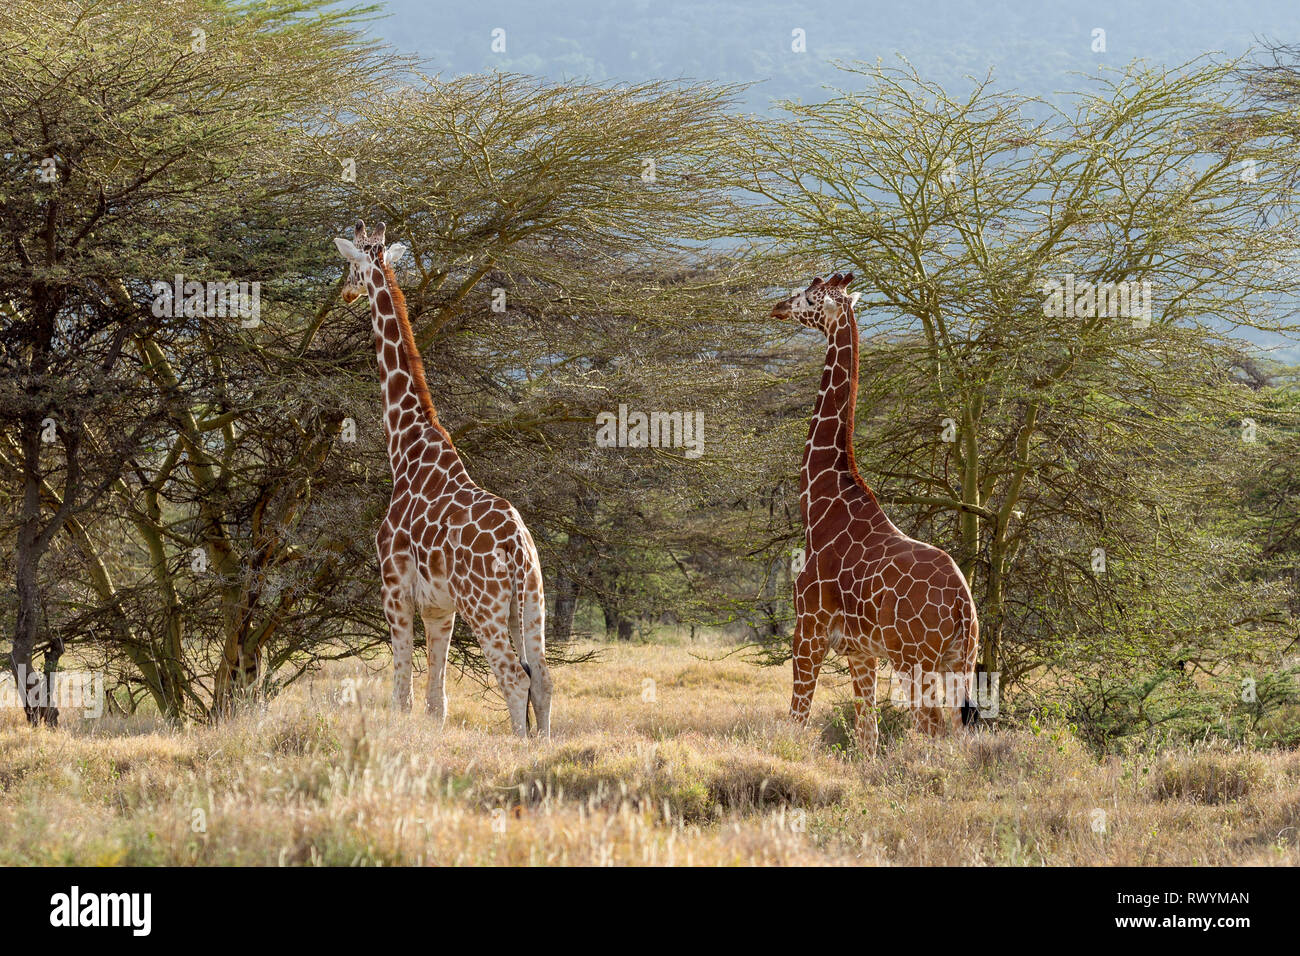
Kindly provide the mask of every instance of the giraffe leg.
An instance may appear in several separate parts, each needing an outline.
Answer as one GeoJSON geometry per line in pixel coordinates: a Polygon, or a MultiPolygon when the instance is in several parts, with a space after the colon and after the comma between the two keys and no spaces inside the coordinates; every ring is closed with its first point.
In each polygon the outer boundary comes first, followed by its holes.
{"type": "Polygon", "coordinates": [[[539,738],[546,739],[550,737],[550,714],[553,684],[545,656],[545,609],[539,594],[537,601],[523,601],[521,616],[521,628],[530,670],[529,696],[536,722],[536,733],[539,738]]]}
{"type": "Polygon", "coordinates": [[[385,616],[390,627],[394,664],[393,705],[399,711],[410,711],[412,695],[413,641],[414,634],[413,603],[410,597],[401,587],[385,584],[383,601],[385,616]]]}
{"type": "Polygon", "coordinates": [[[942,707],[930,706],[922,706],[916,710],[916,722],[918,729],[930,736],[938,736],[942,733],[944,726],[942,707]]]}
{"type": "Polygon", "coordinates": [[[921,729],[926,733],[932,736],[941,736],[951,730],[950,713],[944,705],[924,708],[920,718],[921,729]]]}
{"type": "Polygon", "coordinates": [[[530,678],[530,697],[536,721],[536,734],[539,738],[546,739],[550,737],[550,713],[553,683],[543,652],[539,650],[536,655],[530,657],[530,667],[532,671],[530,678]]]}
{"type": "Polygon", "coordinates": [[[544,740],[550,736],[550,711],[553,683],[545,657],[545,601],[539,573],[535,578],[525,574],[512,595],[509,626],[512,644],[529,677],[529,701],[536,723],[536,735],[544,740]]]}
{"type": "Polygon", "coordinates": [[[444,724],[447,710],[447,700],[445,690],[445,677],[449,645],[453,634],[455,618],[455,611],[429,610],[423,615],[428,663],[427,712],[439,728],[444,724]]]}
{"type": "Polygon", "coordinates": [[[921,668],[922,682],[915,716],[917,726],[922,732],[930,736],[937,736],[943,733],[946,725],[945,718],[946,714],[943,681],[945,675],[937,665],[929,663],[921,668]]]}
{"type": "Polygon", "coordinates": [[[815,633],[810,621],[804,616],[797,620],[793,644],[793,690],[791,706],[791,718],[800,724],[807,724],[819,672],[827,647],[825,639],[815,633]]]}
{"type": "Polygon", "coordinates": [[[480,646],[491,667],[506,701],[513,731],[517,736],[526,737],[530,680],[512,646],[508,626],[487,625],[476,630],[480,646]]]}
{"type": "Polygon", "coordinates": [[[876,755],[878,741],[878,720],[876,703],[878,662],[876,658],[857,655],[851,655],[848,659],[854,688],[855,724],[856,738],[860,752],[868,757],[876,755]]]}

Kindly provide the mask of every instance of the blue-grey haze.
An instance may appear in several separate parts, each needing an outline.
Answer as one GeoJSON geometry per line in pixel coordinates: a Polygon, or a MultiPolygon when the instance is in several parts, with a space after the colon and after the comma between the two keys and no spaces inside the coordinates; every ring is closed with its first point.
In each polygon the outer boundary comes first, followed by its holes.
{"type": "MultiPolygon", "coordinates": [[[[741,98],[744,107],[763,113],[783,98],[815,102],[845,80],[835,61],[896,62],[901,55],[923,76],[956,95],[992,72],[994,85],[1064,104],[1063,91],[1081,89],[1102,66],[1122,67],[1136,58],[1171,67],[1207,54],[1241,56],[1266,41],[1300,42],[1300,0],[1184,0],[1064,2],[1025,0],[922,0],[914,3],[754,0],[485,0],[469,3],[428,0],[389,0],[370,31],[402,51],[424,58],[430,71],[447,77],[496,70],[530,74],[556,81],[578,79],[606,83],[678,78],[749,86],[741,98]],[[806,52],[792,49],[795,30],[805,33],[806,52]],[[504,52],[492,51],[495,30],[504,30],[504,52]],[[1104,30],[1105,52],[1095,52],[1095,30],[1104,30]]],[[[1284,347],[1272,353],[1283,360],[1300,361],[1300,347],[1284,347]]],[[[1254,334],[1253,341],[1278,348],[1277,337],[1254,334]]]]}
{"type": "Polygon", "coordinates": [[[1187,0],[1064,2],[1045,0],[923,0],[914,3],[754,0],[486,0],[471,3],[422,0],[388,0],[372,31],[404,51],[426,57],[433,70],[450,76],[499,69],[561,80],[579,78],[602,82],[673,78],[753,84],[746,102],[758,110],[781,98],[817,99],[825,85],[838,82],[833,60],[891,61],[901,53],[925,76],[956,92],[970,76],[983,77],[992,69],[998,84],[1043,97],[1079,85],[1074,73],[1095,71],[1101,63],[1119,67],[1136,58],[1173,66],[1210,51],[1239,56],[1259,40],[1300,41],[1300,3],[1295,0],[1187,0]],[[792,30],[805,31],[807,52],[792,52],[792,30]],[[505,53],[492,52],[492,30],[505,30],[505,53]],[[1105,30],[1106,52],[1093,53],[1093,30],[1105,30]]]}

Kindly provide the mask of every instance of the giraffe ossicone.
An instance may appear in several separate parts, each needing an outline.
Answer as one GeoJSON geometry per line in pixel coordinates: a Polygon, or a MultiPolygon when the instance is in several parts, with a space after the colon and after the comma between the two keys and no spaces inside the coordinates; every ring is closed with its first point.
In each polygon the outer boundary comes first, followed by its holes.
{"type": "Polygon", "coordinates": [[[920,728],[932,735],[955,726],[958,707],[963,725],[976,719],[973,682],[978,640],[976,608],[966,579],[952,558],[938,547],[908,537],[891,523],[857,469],[852,440],[857,392],[859,335],[854,310],[859,295],[846,292],[854,276],[835,274],[826,280],[816,277],[808,287],[774,306],[771,317],[795,321],[825,334],[828,344],[823,375],[803,454],[800,501],[805,533],[803,565],[794,584],[796,626],[793,644],[792,718],[807,723],[821,663],[830,648],[847,657],[853,682],[857,741],[863,753],[874,754],[877,744],[876,677],[879,658],[889,659],[895,674],[942,676],[941,687],[954,687],[953,698],[921,700],[914,710],[920,728]]]}
{"type": "Polygon", "coordinates": [[[384,426],[393,480],[390,506],[376,536],[384,612],[391,631],[394,661],[394,704],[402,710],[411,708],[415,614],[423,619],[429,667],[427,711],[441,726],[446,716],[445,676],[448,650],[457,613],[469,624],[505,697],[514,733],[526,736],[530,704],[539,736],[549,736],[552,682],[545,658],[545,600],[540,562],[534,541],[522,518],[509,502],[480,488],[471,480],[432,402],[402,293],[392,268],[407,251],[401,243],[386,248],[384,223],[370,231],[358,220],[351,240],[336,237],[334,244],[350,265],[342,297],[349,304],[365,293],[369,298],[384,408],[384,426]]]}

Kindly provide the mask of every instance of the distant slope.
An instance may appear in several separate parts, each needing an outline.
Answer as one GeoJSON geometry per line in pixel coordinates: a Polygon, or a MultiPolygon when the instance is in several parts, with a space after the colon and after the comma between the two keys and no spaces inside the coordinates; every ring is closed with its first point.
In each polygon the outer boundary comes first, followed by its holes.
{"type": "MultiPolygon", "coordinates": [[[[447,76],[495,70],[532,74],[555,80],[579,78],[602,82],[676,78],[752,85],[743,99],[744,107],[763,113],[785,97],[813,101],[824,98],[826,87],[846,84],[834,60],[896,61],[903,54],[923,76],[956,95],[993,70],[995,86],[1062,102],[1055,92],[1080,88],[1087,82],[1076,73],[1095,73],[1100,63],[1119,68],[1138,58],[1173,67],[1210,52],[1240,55],[1263,40],[1300,41],[1300,0],[1180,0],[1069,2],[1022,0],[921,0],[915,3],[852,2],[845,0],[490,0],[460,4],[438,0],[386,0],[387,15],[375,21],[371,31],[402,50],[425,58],[431,70],[447,76]],[[792,52],[792,30],[805,30],[806,53],[792,52]],[[1105,29],[1106,52],[1093,53],[1093,29],[1105,29]],[[493,29],[505,30],[505,53],[492,52],[493,29]]],[[[1245,336],[1284,361],[1300,362],[1300,346],[1254,331],[1245,336]]]]}

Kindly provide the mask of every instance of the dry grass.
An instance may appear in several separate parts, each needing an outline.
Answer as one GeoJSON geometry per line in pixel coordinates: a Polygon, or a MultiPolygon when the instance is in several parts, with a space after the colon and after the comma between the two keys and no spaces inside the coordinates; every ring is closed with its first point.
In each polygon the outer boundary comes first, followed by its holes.
{"type": "Polygon", "coordinates": [[[933,741],[903,732],[875,762],[844,758],[834,747],[833,709],[848,693],[832,680],[820,690],[815,727],[799,731],[785,720],[788,672],[754,667],[736,658],[710,662],[679,646],[603,646],[601,660],[557,673],[556,735],[548,745],[510,739],[499,699],[468,682],[452,688],[449,727],[435,734],[419,712],[403,716],[388,709],[388,674],[340,664],[255,712],[218,727],[165,728],[142,720],[89,722],[54,732],[29,730],[12,711],[0,722],[0,864],[1229,864],[1300,863],[1300,754],[1198,749],[1099,761],[1065,732],[1010,731],[933,741]],[[343,704],[343,679],[358,678],[360,703],[343,704]]]}

